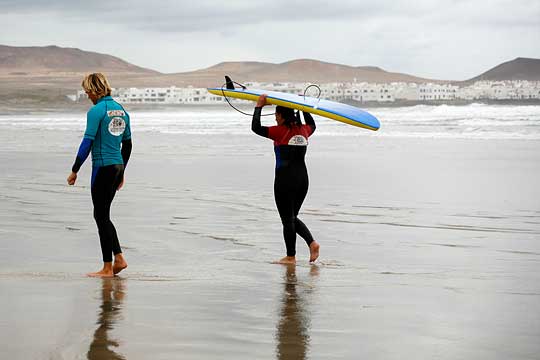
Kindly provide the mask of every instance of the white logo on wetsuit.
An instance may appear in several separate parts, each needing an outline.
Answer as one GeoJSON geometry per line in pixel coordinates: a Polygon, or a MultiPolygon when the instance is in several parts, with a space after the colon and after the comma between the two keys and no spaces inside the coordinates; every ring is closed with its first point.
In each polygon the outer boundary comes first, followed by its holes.
{"type": "Polygon", "coordinates": [[[306,138],[304,136],[300,135],[296,135],[292,137],[291,137],[288,143],[288,145],[299,146],[307,146],[308,142],[306,138]]]}
{"type": "Polygon", "coordinates": [[[115,136],[119,136],[123,134],[124,130],[125,130],[126,124],[123,118],[121,117],[113,117],[110,122],[108,128],[108,129],[111,134],[115,136]]]}

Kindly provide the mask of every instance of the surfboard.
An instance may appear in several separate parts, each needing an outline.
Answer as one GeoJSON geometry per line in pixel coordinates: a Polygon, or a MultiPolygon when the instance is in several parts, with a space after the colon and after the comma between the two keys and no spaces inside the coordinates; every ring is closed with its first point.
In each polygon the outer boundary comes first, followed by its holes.
{"type": "Polygon", "coordinates": [[[253,101],[257,101],[260,95],[267,94],[267,103],[287,107],[314,114],[355,126],[371,130],[376,131],[380,128],[380,124],[377,118],[371,114],[359,108],[350,105],[323,99],[281,92],[257,89],[252,89],[210,88],[206,88],[212,94],[226,97],[253,101]]]}

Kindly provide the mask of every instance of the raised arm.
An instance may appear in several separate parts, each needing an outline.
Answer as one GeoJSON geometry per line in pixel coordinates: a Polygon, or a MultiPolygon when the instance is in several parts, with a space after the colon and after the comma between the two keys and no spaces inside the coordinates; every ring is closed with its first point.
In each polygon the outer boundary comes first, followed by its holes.
{"type": "Polygon", "coordinates": [[[266,94],[264,94],[259,97],[253,115],[251,128],[253,132],[261,136],[269,138],[268,134],[270,132],[268,131],[268,127],[262,126],[261,125],[261,117],[262,107],[267,104],[266,103],[266,94]]]}
{"type": "Polygon", "coordinates": [[[313,118],[311,114],[307,112],[303,112],[304,118],[306,125],[310,126],[312,130],[312,134],[315,131],[316,127],[316,125],[313,118]]]}

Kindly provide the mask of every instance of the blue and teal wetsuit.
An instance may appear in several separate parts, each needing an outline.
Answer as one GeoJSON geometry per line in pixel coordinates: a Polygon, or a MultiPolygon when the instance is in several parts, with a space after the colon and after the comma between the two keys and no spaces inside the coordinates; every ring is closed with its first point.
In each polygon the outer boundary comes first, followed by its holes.
{"type": "Polygon", "coordinates": [[[98,229],[104,262],[112,262],[112,254],[118,254],[122,252],[114,225],[110,219],[110,208],[117,189],[123,179],[124,170],[128,163],[132,148],[130,124],[130,117],[123,107],[108,95],[99,99],[93,107],[87,112],[87,125],[72,171],[77,173],[91,151],[93,165],[91,183],[91,191],[94,208],[94,216],[98,229]]]}

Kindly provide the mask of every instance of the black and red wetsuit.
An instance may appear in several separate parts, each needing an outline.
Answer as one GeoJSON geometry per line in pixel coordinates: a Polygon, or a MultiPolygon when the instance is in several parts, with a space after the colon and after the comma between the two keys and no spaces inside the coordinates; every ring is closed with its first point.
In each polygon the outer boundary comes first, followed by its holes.
{"type": "Polygon", "coordinates": [[[296,240],[296,234],[300,235],[306,242],[308,246],[313,242],[313,238],[309,230],[303,222],[297,217],[308,190],[309,182],[305,159],[308,142],[308,137],[312,135],[316,127],[311,114],[304,112],[305,125],[282,125],[267,127],[260,125],[261,107],[256,107],[254,113],[252,121],[252,131],[261,136],[274,140],[274,147],[276,158],[276,163],[274,187],[274,195],[276,204],[283,226],[283,234],[287,251],[287,256],[295,256],[296,252],[295,246],[296,240]]]}

